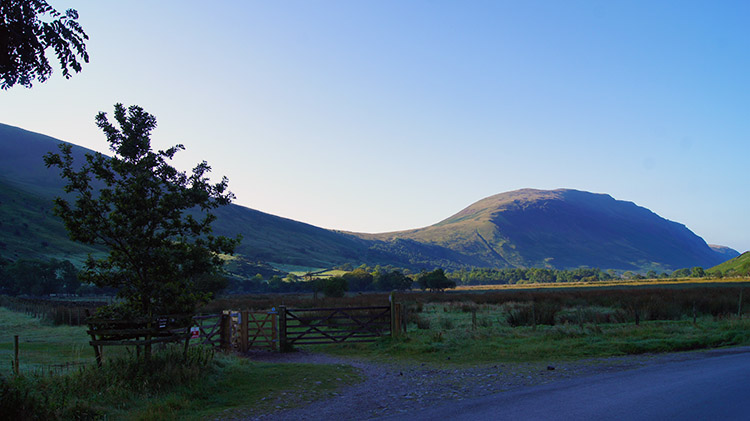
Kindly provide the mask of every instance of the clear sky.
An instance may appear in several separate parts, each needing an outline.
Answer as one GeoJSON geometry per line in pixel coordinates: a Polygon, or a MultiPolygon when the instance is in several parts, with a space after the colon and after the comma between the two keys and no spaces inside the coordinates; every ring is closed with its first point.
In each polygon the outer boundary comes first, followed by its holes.
{"type": "Polygon", "coordinates": [[[532,1],[151,1],[49,1],[56,9],[76,8],[89,37],[90,64],[68,81],[59,72],[46,83],[0,91],[0,121],[107,153],[106,140],[93,123],[97,111],[112,111],[114,103],[138,104],[157,117],[159,125],[151,138],[156,149],[182,142],[188,150],[178,155],[177,166],[185,170],[205,158],[213,167],[216,178],[227,175],[238,204],[323,227],[362,232],[381,232],[429,226],[486,196],[521,188],[571,188],[602,193],[649,208],[661,216],[682,223],[709,242],[750,251],[748,164],[750,151],[750,1],[532,1]]]}

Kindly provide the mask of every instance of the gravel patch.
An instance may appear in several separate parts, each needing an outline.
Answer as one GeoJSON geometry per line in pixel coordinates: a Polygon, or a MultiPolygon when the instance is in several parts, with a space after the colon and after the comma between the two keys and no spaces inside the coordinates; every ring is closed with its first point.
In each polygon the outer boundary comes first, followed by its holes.
{"type": "Polygon", "coordinates": [[[280,409],[270,413],[235,414],[229,419],[248,420],[361,420],[402,415],[448,401],[455,401],[577,377],[632,369],[648,365],[702,358],[719,353],[736,352],[748,352],[748,347],[720,350],[667,354],[655,354],[601,358],[574,361],[534,363],[498,363],[471,367],[457,366],[438,367],[428,364],[399,362],[387,363],[351,358],[339,357],[304,351],[289,353],[257,352],[247,353],[248,358],[258,361],[281,363],[344,364],[356,367],[362,374],[365,381],[334,393],[331,397],[313,402],[298,402],[301,406],[291,409],[280,409]]]}

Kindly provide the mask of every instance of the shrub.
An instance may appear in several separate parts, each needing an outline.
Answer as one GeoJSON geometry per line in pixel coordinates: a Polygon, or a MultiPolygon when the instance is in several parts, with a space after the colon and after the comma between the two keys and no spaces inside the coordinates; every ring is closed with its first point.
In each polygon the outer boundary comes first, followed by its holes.
{"type": "Polygon", "coordinates": [[[441,329],[446,330],[450,330],[454,328],[454,324],[453,320],[449,317],[440,317],[439,322],[441,329]]]}
{"type": "Polygon", "coordinates": [[[430,329],[431,324],[429,319],[421,316],[418,314],[414,314],[414,318],[413,319],[416,324],[418,329],[426,330],[430,329]]]}
{"type": "Polygon", "coordinates": [[[199,381],[214,370],[214,352],[212,348],[196,347],[190,348],[186,359],[180,346],[168,346],[152,355],[149,363],[145,364],[134,355],[129,355],[109,361],[100,368],[93,366],[65,375],[41,375],[19,376],[9,379],[0,376],[0,419],[46,420],[91,419],[103,418],[106,414],[94,404],[106,404],[106,402],[116,402],[120,405],[126,405],[128,400],[143,396],[155,396],[168,393],[178,387],[199,381]]]}
{"type": "Polygon", "coordinates": [[[588,307],[564,308],[555,314],[555,324],[564,324],[593,323],[597,324],[602,323],[624,323],[628,319],[627,314],[624,310],[607,307],[590,306],[588,307]]]}

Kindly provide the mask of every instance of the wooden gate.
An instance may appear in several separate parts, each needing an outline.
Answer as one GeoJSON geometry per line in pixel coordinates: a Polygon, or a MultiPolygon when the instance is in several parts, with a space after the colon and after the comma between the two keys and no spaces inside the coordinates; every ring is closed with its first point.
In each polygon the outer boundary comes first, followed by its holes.
{"type": "Polygon", "coordinates": [[[193,323],[192,327],[198,327],[199,337],[195,343],[209,345],[216,347],[221,347],[221,330],[222,314],[214,314],[212,315],[201,315],[193,317],[193,323]]]}
{"type": "Polygon", "coordinates": [[[279,338],[281,350],[287,350],[291,345],[316,344],[325,344],[347,342],[371,342],[391,331],[391,306],[339,308],[288,309],[281,305],[279,309],[279,338]]]}
{"type": "Polygon", "coordinates": [[[232,315],[237,314],[237,322],[238,340],[237,347],[241,352],[245,352],[250,349],[268,349],[277,350],[278,334],[277,313],[275,310],[259,312],[243,311],[232,315]]]}

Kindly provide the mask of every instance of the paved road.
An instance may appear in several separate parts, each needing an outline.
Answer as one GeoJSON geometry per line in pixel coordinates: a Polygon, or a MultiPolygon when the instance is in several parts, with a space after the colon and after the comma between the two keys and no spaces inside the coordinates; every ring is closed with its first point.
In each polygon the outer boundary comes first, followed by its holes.
{"type": "Polygon", "coordinates": [[[750,420],[750,351],[746,348],[734,351],[713,352],[702,358],[653,366],[617,373],[610,373],[574,379],[442,405],[421,412],[402,414],[397,418],[415,420],[652,420],[750,420]]]}

